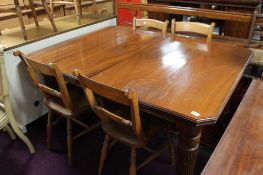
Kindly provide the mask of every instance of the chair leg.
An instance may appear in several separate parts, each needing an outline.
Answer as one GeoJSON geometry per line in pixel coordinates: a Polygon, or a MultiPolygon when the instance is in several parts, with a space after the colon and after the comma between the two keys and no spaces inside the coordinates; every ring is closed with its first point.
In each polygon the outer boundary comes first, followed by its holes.
{"type": "Polygon", "coordinates": [[[80,14],[79,9],[78,0],[74,0],[74,3],[75,11],[77,18],[77,22],[79,26],[81,24],[80,19],[80,14]]]}
{"type": "Polygon", "coordinates": [[[80,17],[81,19],[83,14],[82,9],[81,0],[78,0],[78,6],[80,17]]]}
{"type": "Polygon", "coordinates": [[[131,149],[131,153],[130,157],[131,155],[130,160],[130,175],[136,175],[136,149],[137,148],[133,147],[131,149]]]}
{"type": "Polygon", "coordinates": [[[108,149],[111,138],[110,136],[106,134],[105,137],[102,149],[101,151],[101,155],[99,167],[98,175],[102,175],[102,171],[105,163],[106,157],[107,159],[108,149]]]}
{"type": "Polygon", "coordinates": [[[174,145],[175,144],[171,143],[169,145],[169,154],[171,162],[171,166],[174,166],[175,164],[175,157],[174,153],[175,155],[174,145]]]}
{"type": "Polygon", "coordinates": [[[53,116],[52,111],[49,111],[48,115],[47,130],[47,146],[49,151],[51,148],[51,142],[52,128],[52,120],[53,116]]]}
{"type": "Polygon", "coordinates": [[[46,14],[47,14],[52,26],[54,31],[57,32],[57,28],[55,24],[54,19],[49,10],[46,0],[41,0],[42,2],[43,7],[45,10],[46,14]]]}
{"type": "Polygon", "coordinates": [[[12,140],[15,140],[16,138],[15,134],[14,133],[11,128],[10,128],[8,124],[5,126],[5,127],[6,130],[9,134],[12,140]]]}
{"type": "Polygon", "coordinates": [[[7,115],[8,115],[10,124],[13,130],[18,137],[26,144],[28,148],[30,153],[32,154],[36,151],[35,150],[31,142],[30,141],[22,132],[17,126],[17,124],[13,115],[10,101],[9,97],[8,96],[5,100],[6,109],[7,115]]]}
{"type": "Polygon", "coordinates": [[[171,162],[171,166],[174,166],[175,164],[175,155],[174,155],[175,153],[173,141],[173,136],[171,132],[172,132],[172,126],[173,125],[169,124],[166,131],[167,131],[166,135],[167,134],[169,138],[168,142],[169,140],[168,150],[169,148],[169,154],[171,162]]]}
{"type": "Polygon", "coordinates": [[[24,23],[22,13],[21,7],[20,6],[18,0],[14,0],[15,6],[19,20],[21,28],[23,34],[24,40],[27,40],[27,37],[24,23]]]}
{"type": "Polygon", "coordinates": [[[67,139],[68,155],[68,162],[71,167],[72,165],[72,123],[71,118],[67,118],[67,139]]]}
{"type": "Polygon", "coordinates": [[[92,7],[93,5],[93,10],[95,15],[98,16],[96,4],[96,0],[92,0],[92,5],[93,3],[92,7]]]}
{"type": "Polygon", "coordinates": [[[32,11],[33,16],[36,26],[39,26],[37,18],[35,9],[34,5],[33,0],[29,0],[30,7],[32,11]]]}
{"type": "Polygon", "coordinates": [[[53,0],[50,0],[50,13],[52,16],[53,18],[54,16],[54,7],[53,0]]]}

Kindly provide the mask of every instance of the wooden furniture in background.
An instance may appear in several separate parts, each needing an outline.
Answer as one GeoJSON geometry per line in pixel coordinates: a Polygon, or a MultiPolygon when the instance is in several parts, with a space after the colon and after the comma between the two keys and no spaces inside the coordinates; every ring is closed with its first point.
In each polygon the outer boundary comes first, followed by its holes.
{"type": "MultiPolygon", "coordinates": [[[[82,1],[87,1],[87,0],[50,0],[50,6],[52,17],[54,14],[54,5],[58,4],[61,5],[74,5],[75,11],[77,18],[77,22],[80,26],[81,22],[80,19],[82,16],[82,1]]],[[[89,0],[88,1],[92,1],[93,10],[95,15],[97,15],[96,2],[96,0],[89,0]]]]}
{"type": "Polygon", "coordinates": [[[261,13],[261,9],[259,10],[255,10],[254,13],[251,24],[250,32],[249,37],[248,47],[258,47],[262,49],[263,43],[262,39],[263,37],[263,32],[261,28],[263,27],[263,14],[261,13]]]}
{"type": "MultiPolygon", "coordinates": [[[[136,164],[136,149],[141,148],[145,148],[150,139],[155,136],[162,130],[168,130],[169,123],[167,121],[146,115],[139,111],[139,107],[137,94],[134,90],[130,89],[123,91],[101,84],[90,79],[82,75],[79,70],[74,70],[74,75],[77,76],[80,83],[85,93],[90,106],[100,119],[102,127],[106,134],[101,153],[101,157],[98,174],[101,175],[102,173],[104,164],[107,157],[110,142],[114,139],[118,141],[131,147],[130,164],[130,175],[136,175],[136,171],[145,165],[151,160],[155,157],[159,155],[162,151],[154,151],[148,148],[145,149],[149,151],[154,154],[146,160],[137,167],[136,164]],[[107,99],[120,104],[120,108],[114,111],[107,106],[103,104],[99,104],[94,95],[95,94],[99,95],[107,99]]],[[[171,141],[170,143],[170,155],[174,160],[174,147],[171,141]]]]}
{"type": "Polygon", "coordinates": [[[262,166],[263,158],[262,146],[263,140],[262,134],[263,134],[263,114],[263,103],[262,99],[263,95],[263,80],[253,80],[229,125],[203,171],[201,175],[218,175],[225,174],[223,175],[244,174],[262,174],[263,172],[262,166]]]}
{"type": "Polygon", "coordinates": [[[135,16],[133,19],[133,28],[135,31],[136,27],[149,27],[161,30],[164,38],[165,37],[166,37],[167,28],[169,21],[167,20],[164,22],[153,19],[137,19],[135,16]]]}
{"type": "Polygon", "coordinates": [[[0,47],[0,94],[0,129],[6,129],[9,133],[12,139],[14,139],[16,138],[15,133],[27,146],[28,148],[30,153],[32,154],[36,151],[35,150],[31,142],[30,141],[23,133],[18,127],[13,114],[8,89],[8,81],[6,75],[4,58],[3,53],[3,48],[1,44],[0,47]],[[11,128],[8,126],[11,125],[11,128]]]}
{"type": "Polygon", "coordinates": [[[82,90],[74,86],[71,86],[66,83],[60,70],[56,65],[51,63],[47,65],[43,64],[27,59],[23,53],[17,51],[13,53],[15,56],[19,56],[25,65],[34,83],[44,97],[45,97],[44,102],[49,109],[48,117],[47,134],[48,138],[47,139],[48,147],[50,150],[51,144],[52,122],[53,114],[55,113],[67,118],[67,135],[68,155],[68,159],[69,165],[72,165],[72,140],[79,137],[88,132],[99,126],[99,122],[89,126],[79,120],[78,118],[80,114],[88,109],[88,105],[82,90]],[[37,75],[37,73],[55,78],[58,86],[58,88],[53,88],[41,82],[37,75]],[[80,125],[86,129],[72,137],[72,121],[80,125]]]}
{"type": "Polygon", "coordinates": [[[216,23],[211,23],[210,25],[197,22],[175,22],[175,19],[172,19],[171,28],[172,37],[174,37],[175,33],[178,32],[184,32],[197,33],[208,36],[207,37],[207,42],[210,42],[212,38],[213,31],[215,24],[216,23]]]}
{"type": "Polygon", "coordinates": [[[249,13],[235,12],[229,12],[216,10],[204,9],[197,8],[179,7],[171,6],[156,4],[142,4],[130,3],[120,2],[116,4],[117,8],[124,9],[129,9],[135,11],[150,11],[154,12],[165,13],[183,15],[191,16],[204,17],[211,19],[217,19],[229,21],[243,22],[247,23],[251,22],[252,16],[253,15],[249,13]]]}
{"type": "MultiPolygon", "coordinates": [[[[6,9],[3,5],[1,6],[0,7],[0,12],[10,12],[15,11],[17,14],[19,20],[23,35],[24,39],[26,40],[28,39],[26,33],[26,31],[23,19],[22,10],[30,9],[32,13],[36,26],[39,26],[35,10],[35,6],[37,6],[41,5],[36,3],[32,0],[28,0],[29,4],[20,4],[19,0],[14,0],[14,7],[10,6],[10,3],[6,9]]],[[[53,17],[50,13],[46,0],[41,0],[43,8],[45,9],[46,14],[47,14],[50,21],[55,32],[57,31],[57,30],[53,17]]]]}
{"type": "MultiPolygon", "coordinates": [[[[206,9],[190,7],[184,7],[168,5],[159,5],[164,2],[162,1],[158,4],[138,4],[121,2],[117,3],[117,8],[122,9],[129,9],[133,11],[143,11],[160,13],[169,14],[173,17],[178,15],[183,16],[192,16],[209,19],[209,20],[223,21],[225,25],[223,31],[225,36],[229,36],[248,39],[249,35],[249,31],[251,24],[252,19],[254,10],[258,8],[258,6],[249,7],[249,11],[245,11],[245,5],[241,7],[243,7],[244,11],[234,10],[230,11],[226,10],[220,10],[206,9]]],[[[161,18],[160,21],[165,19],[161,18]]],[[[165,1],[164,4],[168,4],[165,1]]],[[[196,2],[197,4],[201,1],[196,2]]]]}
{"type": "MultiPolygon", "coordinates": [[[[200,1],[192,0],[175,0],[177,1],[171,0],[149,0],[148,3],[155,4],[160,4],[177,7],[179,6],[182,7],[186,7],[191,8],[194,10],[199,8],[200,9],[210,9],[215,11],[215,12],[219,10],[228,13],[239,13],[239,12],[243,13],[247,13],[251,15],[252,15],[254,11],[257,7],[259,5],[261,5],[261,0],[198,0],[200,1]]],[[[224,34],[224,36],[229,36],[241,38],[245,38],[247,39],[249,35],[249,30],[251,25],[251,21],[246,22],[242,22],[234,21],[236,19],[233,19],[233,21],[229,20],[225,21],[218,21],[220,20],[215,21],[218,25],[220,29],[220,32],[224,34]]],[[[176,20],[181,20],[184,18],[183,17],[179,15],[167,14],[156,16],[156,12],[151,12],[151,17],[157,17],[153,19],[163,20],[164,18],[162,16],[166,16],[166,19],[173,18],[179,18],[176,20]]],[[[200,17],[203,19],[205,18],[200,17]]]]}
{"type": "Polygon", "coordinates": [[[138,29],[133,33],[131,27],[119,26],[115,27],[109,27],[70,41],[44,49],[28,55],[28,58],[40,62],[47,63],[51,61],[55,61],[67,80],[73,83],[79,83],[72,75],[72,70],[76,68],[80,69],[84,75],[100,83],[120,90],[124,90],[130,88],[135,90],[138,95],[140,109],[155,116],[160,117],[169,121],[175,123],[180,135],[180,139],[178,149],[177,174],[192,174],[195,164],[201,133],[203,126],[215,124],[223,109],[240,79],[251,56],[251,51],[245,48],[236,47],[229,44],[213,42],[209,42],[182,37],[177,37],[171,42],[169,38],[164,39],[160,37],[160,33],[150,32],[138,29]]]}

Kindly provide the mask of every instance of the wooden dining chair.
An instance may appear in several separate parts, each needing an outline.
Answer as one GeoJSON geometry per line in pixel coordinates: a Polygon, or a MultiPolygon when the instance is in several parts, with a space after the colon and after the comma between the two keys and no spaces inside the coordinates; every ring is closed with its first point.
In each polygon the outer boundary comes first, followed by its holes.
{"type": "Polygon", "coordinates": [[[0,129],[5,129],[9,134],[13,140],[16,138],[16,135],[26,144],[28,148],[30,153],[32,154],[36,151],[35,150],[32,144],[28,138],[24,135],[22,131],[18,128],[17,123],[13,114],[10,99],[8,87],[8,82],[6,74],[5,64],[3,54],[3,48],[0,44],[0,129]],[[10,127],[11,125],[11,129],[10,127]]]}
{"type": "Polygon", "coordinates": [[[54,14],[54,6],[55,4],[62,5],[74,5],[75,11],[75,13],[77,17],[77,22],[79,26],[81,23],[80,19],[82,16],[82,2],[85,1],[91,1],[92,3],[94,14],[97,15],[96,0],[50,0],[50,6],[52,17],[54,14]]]}
{"type": "Polygon", "coordinates": [[[87,125],[78,119],[80,114],[88,109],[88,105],[83,92],[81,88],[75,86],[70,84],[67,84],[64,79],[63,75],[60,70],[55,64],[51,63],[47,65],[39,63],[29,59],[27,59],[25,55],[21,51],[17,51],[13,53],[15,56],[19,56],[25,65],[33,81],[36,86],[40,91],[44,97],[44,102],[49,109],[48,117],[47,132],[47,141],[48,149],[50,149],[51,144],[51,140],[52,126],[55,122],[52,123],[52,119],[53,113],[55,113],[66,118],[67,120],[67,137],[68,155],[68,159],[69,165],[72,165],[72,140],[77,138],[99,126],[100,123],[96,123],[90,126],[87,125]],[[51,87],[46,84],[41,82],[37,73],[47,76],[54,77],[56,80],[58,87],[57,89],[51,87]],[[72,121],[80,125],[86,129],[72,137],[72,121]]]}
{"type": "Polygon", "coordinates": [[[176,22],[175,19],[172,19],[171,27],[171,31],[173,38],[176,32],[185,32],[196,33],[204,35],[208,36],[207,37],[207,42],[210,42],[212,38],[212,33],[215,26],[215,23],[212,22],[210,25],[197,22],[186,22],[184,21],[176,22]]]}
{"type": "MultiPolygon", "coordinates": [[[[96,114],[100,118],[102,127],[106,134],[101,153],[101,156],[98,174],[101,175],[103,170],[103,168],[107,155],[109,145],[113,142],[110,141],[118,141],[131,147],[130,168],[130,175],[135,175],[137,170],[144,166],[153,159],[158,156],[163,149],[155,152],[151,149],[146,147],[146,145],[150,139],[163,129],[168,129],[165,131],[169,131],[169,123],[161,119],[146,114],[139,111],[138,99],[135,91],[131,89],[124,91],[119,90],[99,83],[88,78],[82,75],[79,70],[74,70],[73,74],[78,77],[79,82],[85,93],[88,102],[91,107],[96,114]],[[136,148],[144,148],[152,153],[153,153],[148,159],[138,166],[136,166],[136,148]],[[96,97],[99,96],[114,102],[118,103],[121,107],[114,111],[109,106],[98,101],[96,97]]],[[[173,162],[174,160],[174,147],[171,141],[169,145],[170,150],[170,154],[173,162]]]]}
{"type": "Polygon", "coordinates": [[[169,21],[167,20],[164,22],[158,20],[152,19],[139,19],[135,17],[133,19],[133,28],[135,31],[136,27],[149,27],[157,29],[162,31],[163,38],[164,37],[166,37],[167,27],[169,23],[169,21]]]}
{"type": "Polygon", "coordinates": [[[3,3],[0,7],[0,12],[16,12],[19,20],[23,35],[24,40],[27,40],[28,38],[26,32],[25,26],[23,18],[23,11],[26,10],[31,10],[35,23],[37,27],[39,26],[38,19],[37,19],[35,7],[37,7],[42,6],[44,9],[48,17],[55,32],[57,31],[57,28],[54,21],[53,17],[50,13],[46,0],[41,0],[41,5],[33,1],[35,0],[29,0],[25,2],[24,0],[9,0],[11,1],[10,4],[6,4],[6,8],[3,3]],[[14,6],[11,5],[13,4],[14,6]]]}

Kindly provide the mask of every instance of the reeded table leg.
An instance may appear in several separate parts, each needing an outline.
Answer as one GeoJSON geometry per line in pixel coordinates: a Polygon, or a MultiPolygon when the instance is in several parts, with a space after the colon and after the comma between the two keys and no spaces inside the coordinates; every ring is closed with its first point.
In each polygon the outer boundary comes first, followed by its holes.
{"type": "Polygon", "coordinates": [[[198,152],[199,144],[201,133],[201,127],[197,127],[188,125],[180,122],[178,122],[176,126],[179,131],[180,135],[178,149],[178,155],[176,167],[176,175],[192,175],[195,165],[198,152]]]}

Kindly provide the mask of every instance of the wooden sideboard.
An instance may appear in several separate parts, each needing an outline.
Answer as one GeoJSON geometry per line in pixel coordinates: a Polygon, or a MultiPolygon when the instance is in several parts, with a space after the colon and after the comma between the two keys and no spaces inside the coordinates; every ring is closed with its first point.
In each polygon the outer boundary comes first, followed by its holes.
{"type": "MultiPolygon", "coordinates": [[[[191,7],[200,8],[213,9],[220,10],[228,12],[241,12],[253,14],[256,8],[261,4],[261,0],[202,0],[198,1],[194,0],[149,0],[148,3],[155,4],[160,4],[172,6],[176,6],[191,7]]],[[[236,37],[241,38],[248,38],[251,24],[251,22],[243,22],[231,21],[215,20],[216,24],[220,27],[220,33],[225,35],[226,36],[236,37]]],[[[149,18],[159,19],[160,20],[164,20],[168,19],[175,18],[178,20],[182,20],[182,16],[178,15],[166,14],[162,13],[150,12],[149,14],[149,18]]]]}

